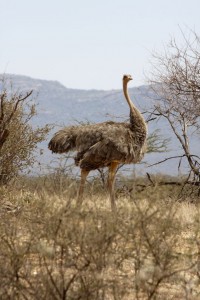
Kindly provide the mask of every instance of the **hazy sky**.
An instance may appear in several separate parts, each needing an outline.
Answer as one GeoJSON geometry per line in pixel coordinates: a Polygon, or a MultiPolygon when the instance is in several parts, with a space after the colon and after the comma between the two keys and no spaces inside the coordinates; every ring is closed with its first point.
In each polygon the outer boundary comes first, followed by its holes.
{"type": "Polygon", "coordinates": [[[124,73],[131,73],[135,79],[132,85],[139,85],[145,83],[144,71],[148,70],[151,53],[154,49],[159,50],[169,41],[171,35],[179,39],[180,35],[179,25],[183,28],[190,27],[200,34],[200,0],[85,0],[0,0],[0,39],[1,43],[0,54],[0,73],[5,72],[26,75],[36,78],[59,81],[67,87],[89,89],[104,89],[121,88],[121,78],[124,73]]]}

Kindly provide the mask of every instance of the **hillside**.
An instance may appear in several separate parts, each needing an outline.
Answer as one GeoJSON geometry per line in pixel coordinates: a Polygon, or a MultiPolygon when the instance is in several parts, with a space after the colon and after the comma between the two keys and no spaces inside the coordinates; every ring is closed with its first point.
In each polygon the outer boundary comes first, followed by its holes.
{"type": "MultiPolygon", "coordinates": [[[[55,124],[55,128],[54,131],[62,126],[72,124],[77,124],[77,122],[100,122],[111,119],[117,121],[122,121],[128,119],[129,115],[129,109],[126,102],[123,97],[122,90],[89,90],[71,89],[64,86],[56,81],[39,80],[24,76],[7,74],[6,76],[12,83],[13,89],[24,90],[28,90],[33,89],[34,93],[33,94],[34,101],[38,104],[38,116],[33,121],[33,125],[35,126],[47,124],[55,124]]],[[[148,86],[141,86],[137,88],[129,88],[129,92],[131,97],[137,106],[141,111],[145,111],[150,104],[150,99],[148,95],[148,86]]],[[[170,155],[177,155],[181,150],[175,139],[172,139],[169,149],[170,153],[152,154],[146,155],[145,160],[149,165],[170,155]]],[[[177,168],[173,161],[162,164],[147,170],[149,172],[160,172],[164,173],[177,174],[177,168]]],[[[149,133],[156,129],[160,129],[161,133],[164,137],[169,137],[169,129],[166,123],[162,119],[159,123],[153,122],[149,125],[149,133]]],[[[47,148],[47,142],[40,146],[44,149],[44,156],[42,159],[43,164],[49,164],[53,156],[47,148]]],[[[197,140],[194,140],[194,146],[197,150],[197,140]]],[[[134,170],[134,166],[130,166],[130,170],[134,170]]],[[[143,171],[146,171],[144,165],[142,165],[143,171]]]]}

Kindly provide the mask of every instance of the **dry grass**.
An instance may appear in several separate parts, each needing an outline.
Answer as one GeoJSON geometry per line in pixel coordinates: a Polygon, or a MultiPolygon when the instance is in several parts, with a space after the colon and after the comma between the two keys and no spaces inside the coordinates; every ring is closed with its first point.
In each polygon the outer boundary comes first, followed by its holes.
{"type": "Polygon", "coordinates": [[[59,183],[50,184],[47,180],[33,183],[24,182],[9,188],[1,188],[1,213],[0,235],[1,239],[0,258],[0,299],[7,299],[134,299],[200,299],[199,231],[200,223],[199,205],[186,202],[177,201],[176,196],[172,197],[172,191],[164,189],[162,194],[162,187],[151,187],[141,192],[136,190],[125,197],[122,193],[118,193],[117,214],[113,214],[110,209],[110,201],[99,185],[89,185],[86,190],[86,195],[82,209],[78,210],[75,205],[76,183],[68,178],[59,183]],[[97,191],[92,193],[91,186],[97,191]]]}

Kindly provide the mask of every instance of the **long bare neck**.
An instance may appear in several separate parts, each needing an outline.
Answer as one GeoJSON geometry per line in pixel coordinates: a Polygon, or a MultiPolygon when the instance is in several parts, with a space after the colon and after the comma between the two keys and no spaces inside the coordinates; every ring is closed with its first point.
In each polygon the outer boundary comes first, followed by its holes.
{"type": "Polygon", "coordinates": [[[128,95],[127,82],[125,81],[123,81],[123,89],[124,95],[130,108],[130,121],[132,130],[140,131],[146,133],[147,131],[146,123],[145,122],[144,118],[140,112],[135,106],[131,100],[129,94],[128,95]]]}

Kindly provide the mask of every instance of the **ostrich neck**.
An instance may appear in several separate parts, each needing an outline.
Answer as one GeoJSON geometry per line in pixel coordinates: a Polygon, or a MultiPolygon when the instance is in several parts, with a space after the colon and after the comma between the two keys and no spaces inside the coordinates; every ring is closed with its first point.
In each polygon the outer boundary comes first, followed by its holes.
{"type": "Polygon", "coordinates": [[[124,95],[130,108],[130,121],[132,130],[136,130],[143,131],[146,133],[147,129],[146,128],[146,124],[144,119],[142,115],[138,109],[135,106],[131,100],[129,95],[128,92],[127,86],[127,82],[123,82],[123,89],[124,95]]]}

